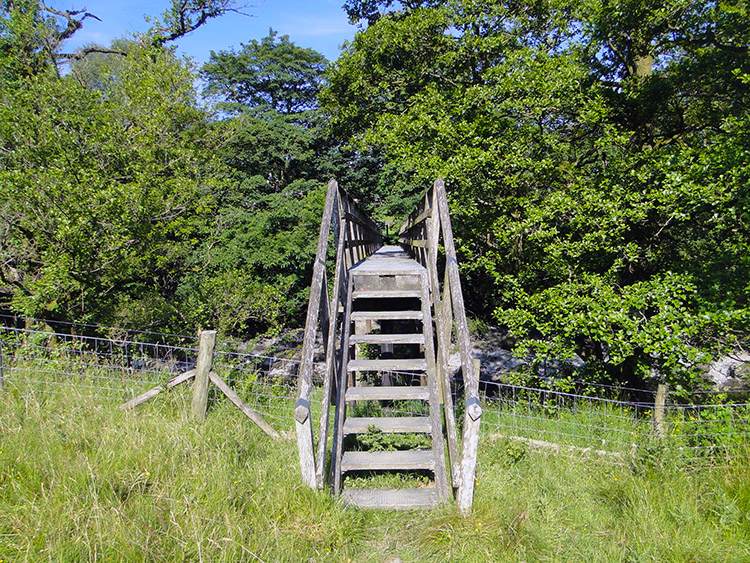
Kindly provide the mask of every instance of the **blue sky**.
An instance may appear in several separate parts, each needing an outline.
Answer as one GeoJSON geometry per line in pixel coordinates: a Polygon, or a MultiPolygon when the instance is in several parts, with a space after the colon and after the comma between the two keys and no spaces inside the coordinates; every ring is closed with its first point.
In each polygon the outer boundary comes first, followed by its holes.
{"type": "MultiPolygon", "coordinates": [[[[291,40],[301,47],[312,48],[322,53],[330,60],[338,58],[339,48],[344,42],[353,38],[357,27],[350,25],[342,6],[345,0],[248,0],[249,5],[244,11],[252,17],[232,13],[210,21],[194,32],[176,42],[178,51],[192,57],[199,63],[207,62],[211,52],[233,48],[240,49],[240,44],[266,36],[271,27],[282,35],[289,35],[291,40]]],[[[65,46],[64,50],[69,51],[88,43],[108,44],[113,39],[127,34],[146,30],[149,24],[144,19],[145,15],[160,16],[170,4],[169,0],[52,0],[47,4],[57,9],[85,9],[103,20],[86,19],[83,27],[65,46]]]]}

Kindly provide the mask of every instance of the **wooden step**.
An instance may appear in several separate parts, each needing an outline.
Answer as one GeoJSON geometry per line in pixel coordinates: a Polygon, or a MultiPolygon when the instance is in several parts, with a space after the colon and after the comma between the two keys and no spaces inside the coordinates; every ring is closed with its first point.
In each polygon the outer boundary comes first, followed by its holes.
{"type": "Polygon", "coordinates": [[[352,299],[371,298],[421,298],[421,290],[357,290],[352,293],[352,299]]]}
{"type": "Polygon", "coordinates": [[[424,334],[354,334],[350,335],[350,344],[424,344],[424,334]]]}
{"type": "Polygon", "coordinates": [[[371,452],[351,451],[343,453],[341,464],[341,471],[398,470],[434,470],[435,464],[432,450],[405,450],[403,451],[379,451],[371,452]]]}
{"type": "Polygon", "coordinates": [[[430,509],[438,505],[436,489],[432,487],[423,488],[391,489],[344,489],[341,495],[342,501],[349,505],[365,509],[419,510],[430,509]]]}
{"type": "Polygon", "coordinates": [[[398,276],[418,276],[423,274],[427,270],[414,260],[408,260],[400,263],[395,261],[379,261],[367,261],[359,263],[350,269],[351,274],[357,276],[387,276],[391,277],[398,276]]]}
{"type": "Polygon", "coordinates": [[[362,371],[426,371],[427,367],[426,359],[382,359],[360,360],[350,360],[347,364],[347,372],[362,371]]]}
{"type": "Polygon", "coordinates": [[[377,320],[421,320],[423,317],[422,311],[355,311],[351,313],[351,320],[354,321],[377,320]]]}
{"type": "Polygon", "coordinates": [[[427,386],[383,386],[363,387],[349,387],[346,391],[346,401],[385,400],[429,400],[429,391],[427,386]]]}
{"type": "Polygon", "coordinates": [[[377,427],[381,432],[388,433],[421,433],[430,434],[432,430],[431,423],[429,417],[424,416],[420,417],[349,417],[345,420],[344,427],[344,434],[356,434],[368,432],[370,427],[377,427]]]}

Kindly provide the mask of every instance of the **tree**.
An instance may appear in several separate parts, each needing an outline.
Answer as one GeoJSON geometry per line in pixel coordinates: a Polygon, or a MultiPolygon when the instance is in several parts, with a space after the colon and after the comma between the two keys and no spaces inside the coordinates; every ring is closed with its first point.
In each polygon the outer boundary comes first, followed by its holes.
{"type": "Polygon", "coordinates": [[[533,352],[537,359],[583,357],[592,376],[634,381],[657,370],[682,382],[694,374],[688,367],[743,336],[749,298],[742,282],[750,271],[748,259],[747,199],[736,179],[745,177],[747,165],[748,71],[748,25],[743,3],[648,2],[521,2],[454,0],[393,7],[390,2],[350,2],[346,6],[376,15],[337,62],[321,98],[335,128],[363,150],[375,146],[391,161],[426,183],[437,174],[447,178],[464,273],[469,279],[468,307],[505,325],[519,341],[518,350],[533,352]]]}
{"type": "Polygon", "coordinates": [[[313,50],[300,47],[294,44],[286,34],[278,38],[278,33],[270,29],[268,35],[259,42],[255,40],[243,45],[238,53],[230,51],[211,52],[210,60],[203,68],[203,76],[207,82],[206,93],[226,101],[222,109],[233,111],[246,111],[250,109],[260,112],[271,110],[282,114],[291,115],[313,110],[317,107],[317,94],[323,83],[323,75],[327,62],[324,56],[313,50]]]}
{"type": "MultiPolygon", "coordinates": [[[[56,319],[113,322],[127,310],[122,303],[148,299],[164,314],[170,310],[170,290],[194,232],[193,220],[210,207],[212,194],[207,189],[214,181],[209,174],[200,130],[206,127],[205,116],[196,106],[189,70],[167,52],[153,52],[151,47],[132,48],[120,71],[122,80],[111,82],[104,91],[88,90],[72,78],[34,77],[27,79],[22,90],[4,94],[0,103],[0,143],[5,149],[0,157],[0,201],[3,238],[0,242],[3,289],[15,310],[33,316],[56,319]]],[[[138,320],[164,322],[154,307],[153,317],[138,320]]]]}
{"type": "MultiPolygon", "coordinates": [[[[6,0],[0,4],[0,80],[10,83],[27,76],[35,75],[44,70],[53,70],[59,74],[59,66],[65,62],[82,60],[92,54],[111,54],[125,56],[125,52],[117,48],[89,45],[71,53],[62,52],[63,44],[83,27],[85,21],[90,18],[100,20],[97,16],[85,10],[58,10],[38,0],[6,0]]],[[[170,7],[162,14],[162,20],[155,20],[145,37],[154,47],[162,47],[166,43],[180,38],[204,25],[208,20],[230,12],[243,13],[244,4],[235,0],[172,0],[170,7]]]]}

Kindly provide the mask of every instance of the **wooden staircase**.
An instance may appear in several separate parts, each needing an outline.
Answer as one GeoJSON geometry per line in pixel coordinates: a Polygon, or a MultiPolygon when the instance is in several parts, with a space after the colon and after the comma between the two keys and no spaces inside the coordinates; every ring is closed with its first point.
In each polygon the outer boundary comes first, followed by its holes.
{"type": "Polygon", "coordinates": [[[477,379],[470,356],[469,342],[444,188],[440,179],[402,228],[401,246],[382,246],[379,228],[363,214],[354,201],[331,180],[320,233],[303,346],[299,397],[294,407],[302,476],[310,487],[321,489],[327,486],[347,504],[369,509],[427,509],[452,499],[455,488],[460,510],[469,511],[472,502],[480,414],[477,379]],[[460,349],[466,401],[463,444],[460,457],[447,363],[448,349],[457,344],[460,349]],[[317,448],[313,436],[311,405],[315,339],[322,334],[326,360],[321,375],[323,380],[317,448]],[[326,259],[331,227],[336,245],[333,284],[327,282],[326,259]],[[330,459],[327,455],[331,405],[334,406],[330,459]],[[446,261],[439,265],[438,240],[442,233],[446,261]],[[441,284],[437,274],[445,275],[441,284]]]}
{"type": "Polygon", "coordinates": [[[343,339],[343,366],[336,409],[333,452],[333,491],[340,492],[345,502],[364,508],[429,508],[451,496],[446,473],[441,409],[437,383],[431,303],[426,269],[406,254],[400,247],[384,246],[365,260],[349,269],[349,284],[344,312],[343,339]],[[345,473],[374,472],[426,472],[432,475],[430,486],[396,489],[350,488],[343,486],[345,473]],[[431,448],[421,447],[396,451],[354,451],[346,447],[347,438],[375,431],[381,433],[429,436],[431,448]],[[356,416],[357,407],[374,401],[416,403],[421,416],[410,416],[386,410],[385,416],[356,416]],[[380,356],[397,346],[408,354],[405,358],[360,358],[358,352],[363,344],[371,355],[373,348],[380,347],[380,356]],[[368,379],[374,386],[355,385],[368,379]]]}

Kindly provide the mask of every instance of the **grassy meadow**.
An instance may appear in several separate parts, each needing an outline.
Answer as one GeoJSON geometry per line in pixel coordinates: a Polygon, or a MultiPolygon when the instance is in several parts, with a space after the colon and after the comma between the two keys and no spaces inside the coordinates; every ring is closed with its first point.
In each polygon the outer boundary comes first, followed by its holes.
{"type": "Polygon", "coordinates": [[[11,383],[0,396],[0,561],[124,561],[267,562],[548,561],[677,562],[750,561],[750,475],[745,462],[728,468],[685,469],[670,461],[670,452],[647,448],[635,459],[619,464],[578,456],[552,455],[528,450],[525,444],[482,438],[474,510],[464,518],[450,504],[432,512],[372,512],[346,508],[324,493],[315,493],[303,486],[297,469],[296,442],[291,432],[274,442],[225,401],[212,403],[205,425],[194,425],[189,416],[189,389],[164,394],[132,412],[119,411],[115,402],[76,395],[75,390],[59,394],[19,392],[11,383]]]}

